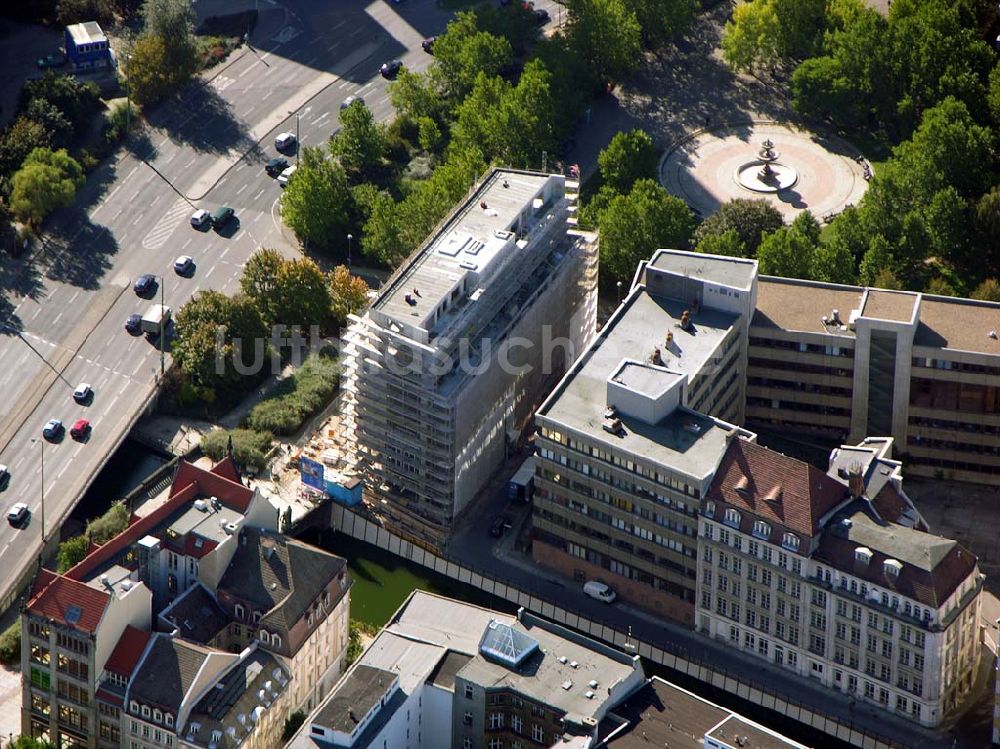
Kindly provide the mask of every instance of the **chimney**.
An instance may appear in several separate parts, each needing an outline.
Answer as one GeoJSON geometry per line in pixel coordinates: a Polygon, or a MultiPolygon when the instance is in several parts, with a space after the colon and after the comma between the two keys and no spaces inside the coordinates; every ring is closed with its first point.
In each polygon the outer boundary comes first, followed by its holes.
{"type": "Polygon", "coordinates": [[[662,365],[663,361],[662,360],[661,351],[659,347],[655,347],[652,354],[651,360],[654,365],[662,365]]]}
{"type": "Polygon", "coordinates": [[[680,322],[680,327],[684,330],[688,330],[690,326],[690,314],[688,310],[684,310],[681,317],[680,322]]]}
{"type": "Polygon", "coordinates": [[[673,342],[673,335],[672,331],[668,331],[666,335],[666,346],[671,349],[673,342]]]}
{"type": "Polygon", "coordinates": [[[865,483],[861,472],[861,468],[859,464],[854,464],[849,468],[848,483],[848,487],[852,497],[857,498],[864,496],[865,488],[865,483]]]}

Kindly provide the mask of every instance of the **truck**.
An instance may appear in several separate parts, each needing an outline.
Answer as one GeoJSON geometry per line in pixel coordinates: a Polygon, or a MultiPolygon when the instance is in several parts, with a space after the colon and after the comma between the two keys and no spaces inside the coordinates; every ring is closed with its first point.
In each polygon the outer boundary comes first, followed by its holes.
{"type": "Polygon", "coordinates": [[[141,330],[145,333],[151,336],[158,336],[161,332],[161,324],[164,331],[170,320],[172,311],[170,307],[158,304],[155,304],[150,306],[141,319],[141,330]]]}
{"type": "Polygon", "coordinates": [[[535,472],[538,461],[537,456],[530,456],[523,462],[521,466],[509,481],[508,490],[508,499],[511,501],[518,501],[526,503],[530,502],[533,493],[535,472]]]}

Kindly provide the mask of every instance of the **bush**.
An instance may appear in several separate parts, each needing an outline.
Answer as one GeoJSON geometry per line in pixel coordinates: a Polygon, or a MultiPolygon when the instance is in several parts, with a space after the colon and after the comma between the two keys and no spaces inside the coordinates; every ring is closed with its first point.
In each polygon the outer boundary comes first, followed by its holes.
{"type": "Polygon", "coordinates": [[[261,432],[248,429],[238,429],[230,431],[216,428],[202,439],[201,446],[203,452],[215,461],[221,460],[227,453],[229,437],[232,437],[234,457],[237,463],[250,469],[259,471],[264,468],[266,461],[266,455],[270,448],[274,436],[268,432],[261,432]]]}
{"type": "Polygon", "coordinates": [[[261,402],[252,409],[246,420],[246,427],[259,431],[265,431],[284,436],[295,434],[305,421],[329,402],[337,390],[340,368],[335,358],[316,354],[306,360],[295,374],[282,383],[275,395],[261,402]]]}
{"type": "Polygon", "coordinates": [[[89,544],[87,537],[84,535],[80,535],[71,538],[61,543],[58,549],[58,572],[63,574],[85,558],[89,544]]]}
{"type": "Polygon", "coordinates": [[[305,713],[301,710],[297,710],[288,717],[285,722],[281,739],[282,743],[287,743],[293,737],[300,727],[304,724],[306,717],[305,713]]]}
{"type": "Polygon", "coordinates": [[[122,501],[115,501],[104,514],[97,518],[88,521],[84,535],[92,542],[96,544],[104,544],[126,529],[129,524],[131,513],[122,501]]]}
{"type": "Polygon", "coordinates": [[[19,617],[11,625],[11,626],[0,635],[0,663],[7,665],[15,665],[20,662],[21,650],[21,622],[19,617]]]}

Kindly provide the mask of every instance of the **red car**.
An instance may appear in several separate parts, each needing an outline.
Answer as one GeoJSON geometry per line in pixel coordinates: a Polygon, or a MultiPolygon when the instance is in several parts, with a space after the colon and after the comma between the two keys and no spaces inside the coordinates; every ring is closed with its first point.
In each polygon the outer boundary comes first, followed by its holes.
{"type": "Polygon", "coordinates": [[[75,421],[70,431],[71,437],[75,439],[82,439],[87,435],[90,429],[90,423],[88,419],[82,418],[75,421]]]}

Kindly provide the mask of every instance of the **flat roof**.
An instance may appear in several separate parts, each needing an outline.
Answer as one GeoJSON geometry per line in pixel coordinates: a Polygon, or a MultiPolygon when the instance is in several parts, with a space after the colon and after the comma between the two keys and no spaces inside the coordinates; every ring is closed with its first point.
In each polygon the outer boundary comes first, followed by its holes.
{"type": "Polygon", "coordinates": [[[640,287],[633,291],[590,348],[578,361],[539,411],[540,415],[588,436],[591,441],[605,443],[612,449],[622,450],[697,478],[706,477],[714,471],[725,450],[730,429],[724,422],[680,408],[652,426],[625,414],[619,414],[625,428],[624,436],[613,435],[603,429],[607,405],[607,380],[625,358],[649,357],[655,347],[660,347],[663,366],[674,372],[693,377],[716,351],[738,319],[736,315],[703,307],[692,316],[693,324],[687,332],[679,327],[680,316],[689,305],[685,302],[653,296],[640,287]],[[667,331],[674,333],[672,347],[664,345],[667,331]]]}
{"type": "Polygon", "coordinates": [[[860,307],[864,288],[845,286],[764,276],[760,276],[758,282],[757,307],[752,322],[753,327],[768,327],[786,330],[854,337],[853,331],[842,330],[840,326],[822,324],[822,316],[830,317],[834,309],[838,310],[839,318],[846,327],[851,311],[860,307]]]}
{"type": "Polygon", "coordinates": [[[88,22],[73,24],[66,27],[76,45],[82,44],[98,42],[102,41],[106,42],[107,38],[100,26],[96,21],[88,21],[88,22]]]}
{"type": "Polygon", "coordinates": [[[680,275],[693,277],[727,286],[743,289],[749,289],[756,274],[757,261],[741,258],[707,255],[702,253],[665,249],[661,249],[656,252],[649,264],[650,267],[680,275]]]}
{"type": "Polygon", "coordinates": [[[741,749],[785,749],[798,745],[777,734],[766,730],[736,715],[731,715],[707,735],[730,746],[737,746],[741,749]]]}
{"type": "Polygon", "coordinates": [[[218,509],[214,508],[209,500],[205,498],[204,502],[205,510],[198,510],[193,502],[188,504],[183,511],[170,519],[165,525],[168,536],[172,532],[179,536],[185,536],[193,531],[197,535],[216,542],[223,542],[230,534],[226,532],[225,525],[232,523],[236,524],[243,520],[244,515],[236,510],[232,509],[221,503],[218,509]]]}
{"type": "Polygon", "coordinates": [[[868,289],[861,315],[865,317],[909,323],[913,320],[919,303],[919,295],[911,292],[891,291],[879,289],[868,289]]]}
{"type": "Polygon", "coordinates": [[[312,722],[329,729],[349,734],[354,731],[359,723],[382,698],[396,679],[396,675],[391,671],[359,663],[341,681],[329,699],[322,703],[312,722]]]}
{"type": "Polygon", "coordinates": [[[1000,355],[1000,338],[991,338],[990,332],[1000,333],[1000,304],[973,300],[923,295],[920,309],[920,324],[917,330],[914,343],[918,346],[957,350],[992,355],[1000,355]]]}
{"type": "Polygon", "coordinates": [[[428,319],[462,279],[470,278],[466,295],[476,289],[481,271],[494,264],[508,262],[509,258],[498,257],[501,252],[516,253],[517,246],[497,236],[497,232],[506,232],[516,224],[520,215],[553,176],[547,174],[510,170],[494,170],[465,202],[458,206],[447,220],[404,264],[401,270],[381,292],[372,307],[399,323],[430,330],[433,326],[433,318],[428,319]]]}
{"type": "Polygon", "coordinates": [[[666,370],[649,364],[630,361],[624,361],[618,370],[610,376],[613,381],[650,398],[655,398],[661,395],[679,381],[686,379],[685,375],[666,370]]]}

